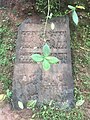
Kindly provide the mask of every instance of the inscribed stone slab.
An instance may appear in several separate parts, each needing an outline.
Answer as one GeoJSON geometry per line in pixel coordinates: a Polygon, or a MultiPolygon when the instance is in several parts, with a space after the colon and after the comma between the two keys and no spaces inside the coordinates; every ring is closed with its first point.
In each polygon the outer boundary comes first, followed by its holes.
{"type": "Polygon", "coordinates": [[[34,22],[29,19],[25,20],[21,25],[19,28],[18,33],[18,38],[16,44],[16,60],[14,69],[13,86],[13,106],[18,109],[17,101],[22,101],[26,106],[26,102],[33,99],[37,100],[38,104],[45,103],[49,102],[51,100],[55,101],[57,106],[63,107],[62,106],[62,105],[67,104],[70,106],[74,105],[73,104],[73,90],[74,88],[72,74],[71,56],[70,43],[70,36],[69,25],[69,21],[68,17],[60,17],[58,18],[52,19],[52,20],[48,22],[46,34],[46,39],[50,47],[52,52],[51,54],[61,60],[60,61],[59,64],[53,65],[52,65],[50,70],[46,72],[42,68],[41,64],[34,63],[30,57],[33,53],[42,53],[42,48],[45,43],[42,36],[43,34],[44,26],[42,22],[38,21],[39,22],[34,22]],[[52,22],[55,24],[55,29],[53,30],[52,31],[50,26],[52,22]]]}

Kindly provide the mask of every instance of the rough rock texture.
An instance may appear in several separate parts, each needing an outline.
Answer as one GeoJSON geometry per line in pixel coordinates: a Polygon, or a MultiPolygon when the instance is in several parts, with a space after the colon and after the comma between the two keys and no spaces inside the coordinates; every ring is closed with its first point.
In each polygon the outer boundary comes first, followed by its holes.
{"type": "Polygon", "coordinates": [[[71,107],[74,103],[73,100],[74,102],[73,96],[74,98],[73,91],[74,87],[73,83],[72,72],[71,59],[70,40],[69,21],[68,17],[60,17],[58,18],[52,19],[52,20],[48,22],[46,34],[47,38],[46,36],[47,41],[51,48],[52,53],[51,54],[56,57],[60,59],[60,60],[59,64],[53,65],[52,65],[50,70],[46,72],[43,70],[41,64],[34,63],[31,59],[30,56],[34,53],[42,53],[42,48],[45,43],[42,36],[43,34],[44,27],[43,23],[39,20],[32,20],[28,19],[23,22],[19,28],[18,33],[18,37],[16,45],[16,60],[14,69],[13,86],[13,107],[17,109],[18,109],[18,104],[17,106],[18,101],[22,101],[26,107],[27,100],[37,99],[38,104],[50,102],[48,101],[53,100],[55,101],[57,106],[61,107],[66,104],[71,107]],[[52,21],[55,25],[55,29],[51,31],[51,26],[50,28],[52,21]]]}

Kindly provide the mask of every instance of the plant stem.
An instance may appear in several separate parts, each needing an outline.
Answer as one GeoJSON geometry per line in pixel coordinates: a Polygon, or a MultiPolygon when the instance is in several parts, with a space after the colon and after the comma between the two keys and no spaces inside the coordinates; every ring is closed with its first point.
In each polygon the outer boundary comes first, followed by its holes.
{"type": "Polygon", "coordinates": [[[46,42],[45,36],[46,32],[47,25],[49,13],[50,11],[50,1],[48,0],[48,10],[46,20],[44,30],[44,41],[46,42]]]}
{"type": "Polygon", "coordinates": [[[73,10],[71,10],[66,13],[64,14],[66,15],[71,14],[69,13],[73,12],[73,10]]]}
{"type": "Polygon", "coordinates": [[[68,12],[64,14],[67,15],[76,10],[76,6],[74,10],[73,9],[68,11],[68,12]]]}

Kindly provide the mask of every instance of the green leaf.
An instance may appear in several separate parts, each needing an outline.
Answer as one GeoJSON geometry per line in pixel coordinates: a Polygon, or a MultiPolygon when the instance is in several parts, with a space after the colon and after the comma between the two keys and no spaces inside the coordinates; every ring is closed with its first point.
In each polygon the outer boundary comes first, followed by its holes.
{"type": "Polygon", "coordinates": [[[76,8],[74,6],[68,5],[68,8],[72,9],[70,10],[75,10],[76,8]]]}
{"type": "Polygon", "coordinates": [[[24,107],[22,102],[20,101],[18,101],[18,104],[19,108],[23,109],[24,107]]]}
{"type": "Polygon", "coordinates": [[[78,107],[84,104],[85,100],[81,99],[82,100],[78,100],[76,103],[76,107],[78,107]]]}
{"type": "Polygon", "coordinates": [[[43,61],[43,56],[39,54],[32,54],[31,57],[35,62],[39,62],[43,61]]]}
{"type": "Polygon", "coordinates": [[[43,52],[44,56],[46,56],[50,55],[51,51],[49,45],[46,43],[43,47],[43,52]]]}
{"type": "Polygon", "coordinates": [[[12,92],[8,89],[6,91],[7,94],[6,94],[9,99],[12,95],[12,92]]]}
{"type": "Polygon", "coordinates": [[[55,64],[60,61],[59,59],[55,57],[50,56],[45,58],[50,62],[48,63],[55,64]]]}
{"type": "Polygon", "coordinates": [[[27,108],[34,108],[36,106],[37,100],[29,100],[27,103],[27,108]]]}
{"type": "Polygon", "coordinates": [[[44,59],[43,64],[43,69],[46,70],[46,71],[50,69],[50,62],[49,64],[48,60],[44,59]]]}
{"type": "Polygon", "coordinates": [[[75,24],[78,25],[78,20],[79,22],[78,16],[76,12],[77,11],[73,11],[72,14],[72,18],[75,24]]]}

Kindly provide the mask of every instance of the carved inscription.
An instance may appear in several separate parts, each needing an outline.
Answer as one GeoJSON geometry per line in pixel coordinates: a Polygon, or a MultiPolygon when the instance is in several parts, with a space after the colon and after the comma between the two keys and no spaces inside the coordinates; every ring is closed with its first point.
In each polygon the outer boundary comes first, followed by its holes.
{"type": "MultiPolygon", "coordinates": [[[[26,62],[32,63],[32,61],[30,57],[31,54],[34,53],[42,53],[42,51],[41,50],[44,44],[43,40],[41,36],[41,32],[40,34],[41,31],[22,31],[21,34],[21,38],[22,36],[21,40],[22,40],[20,45],[19,52],[19,62],[28,63],[26,62]],[[39,39],[38,43],[37,40],[37,39],[39,39]],[[37,34],[37,38],[35,37],[37,34]]],[[[67,35],[66,32],[68,31],[48,31],[46,34],[47,38],[47,42],[49,45],[52,51],[52,55],[53,53],[57,54],[54,56],[57,56],[62,62],[66,63],[67,61],[67,48],[68,50],[66,35],[67,35]]]]}

